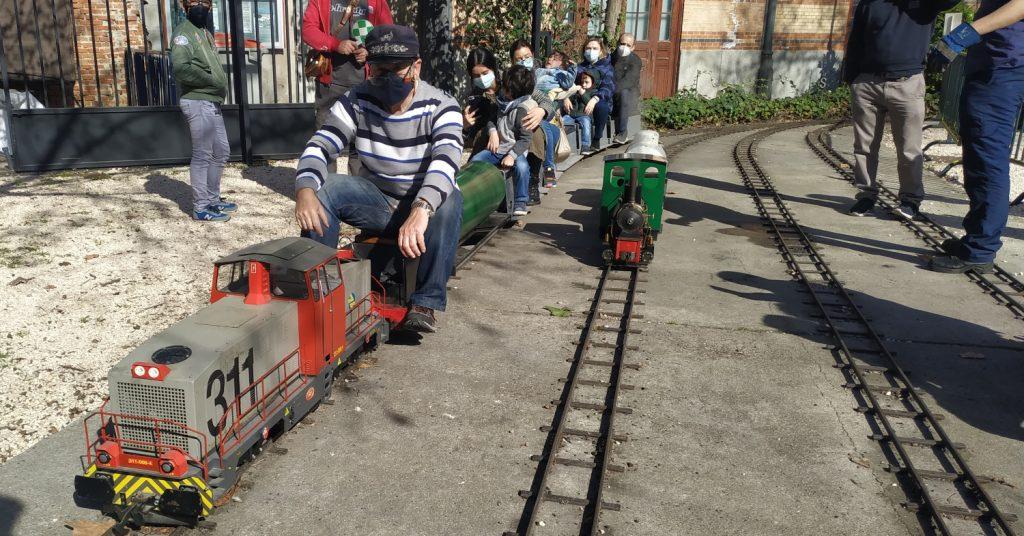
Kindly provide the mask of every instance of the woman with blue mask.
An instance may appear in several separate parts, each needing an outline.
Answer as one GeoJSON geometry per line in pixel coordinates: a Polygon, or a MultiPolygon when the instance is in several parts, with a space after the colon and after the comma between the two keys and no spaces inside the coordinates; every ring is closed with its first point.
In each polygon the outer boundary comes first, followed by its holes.
{"type": "MultiPolygon", "coordinates": [[[[544,154],[542,160],[531,159],[531,180],[529,192],[530,205],[540,204],[540,190],[541,174],[546,185],[553,186],[556,180],[554,154],[559,142],[560,135],[558,127],[551,122],[557,115],[557,107],[545,90],[536,86],[531,97],[538,104],[537,108],[533,109],[524,122],[524,127],[535,131],[539,126],[544,137],[544,154]]],[[[513,65],[523,66],[533,72],[536,81],[539,75],[537,61],[530,45],[525,40],[517,40],[510,46],[509,53],[513,65]]]]}
{"type": "Polygon", "coordinates": [[[464,139],[465,145],[471,148],[471,156],[485,150],[496,150],[499,141],[496,131],[488,135],[491,130],[487,125],[493,125],[497,111],[497,90],[500,86],[500,78],[495,55],[486,48],[479,47],[471,50],[467,58],[466,70],[470,77],[470,92],[463,109],[464,139]]]}
{"type": "Polygon", "coordinates": [[[582,51],[583,60],[579,65],[580,72],[587,70],[595,70],[599,72],[601,78],[596,95],[586,104],[585,113],[593,116],[594,133],[591,148],[596,151],[600,149],[601,140],[606,134],[608,121],[612,108],[612,104],[615,92],[614,69],[605,44],[601,36],[589,36],[582,51]]]}

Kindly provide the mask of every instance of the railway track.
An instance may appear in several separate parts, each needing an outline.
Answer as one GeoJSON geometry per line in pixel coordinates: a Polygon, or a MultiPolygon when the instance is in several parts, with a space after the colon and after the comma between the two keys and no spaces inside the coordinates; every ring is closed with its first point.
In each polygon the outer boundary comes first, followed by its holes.
{"type": "MultiPolygon", "coordinates": [[[[1018,319],[1024,320],[1024,302],[1021,298],[1024,294],[1024,283],[996,263],[993,273],[985,274],[972,270],[965,273],[968,278],[999,303],[1011,310],[1018,319]]],[[[928,246],[940,254],[944,254],[941,247],[942,241],[958,237],[924,214],[914,221],[896,215],[895,210],[899,202],[897,194],[882,184],[879,190],[878,204],[913,233],[928,246]]],[[[832,148],[830,132],[839,125],[829,125],[810,132],[806,136],[806,140],[811,149],[825,162],[839,173],[842,178],[852,184],[855,180],[850,163],[840,154],[832,148]]]]}
{"type": "Polygon", "coordinates": [[[887,470],[895,475],[907,497],[904,507],[917,513],[926,528],[943,535],[969,533],[1014,535],[1009,523],[1015,517],[1002,514],[982,485],[990,479],[973,474],[958,450],[964,448],[948,436],[939,423],[941,417],[930,410],[881,338],[868,321],[797,220],[757,161],[757,143],[773,133],[803,125],[791,124],[771,127],[744,137],[734,148],[735,163],[763,221],[795,279],[802,284],[834,344],[835,367],[843,372],[846,383],[858,402],[857,410],[865,415],[872,430],[871,439],[877,441],[888,464],[887,470]]]}
{"type": "Polygon", "coordinates": [[[617,270],[607,266],[599,277],[591,307],[582,330],[567,377],[562,379],[564,386],[561,399],[552,402],[557,405],[552,424],[540,430],[550,432],[542,453],[532,459],[540,463],[531,488],[520,492],[526,503],[516,530],[504,536],[528,536],[540,529],[547,533],[592,535],[602,534],[601,517],[603,510],[620,510],[619,504],[607,501],[605,494],[609,472],[622,472],[624,467],[613,464],[614,446],[629,439],[614,432],[618,415],[630,414],[632,410],[620,404],[620,392],[634,388],[622,381],[625,370],[639,367],[627,357],[639,349],[629,343],[629,336],[641,332],[632,326],[632,320],[643,317],[634,310],[641,302],[635,298],[644,291],[638,285],[646,281],[636,269],[617,270]],[[567,505],[553,512],[545,507],[546,502],[567,505]]]}

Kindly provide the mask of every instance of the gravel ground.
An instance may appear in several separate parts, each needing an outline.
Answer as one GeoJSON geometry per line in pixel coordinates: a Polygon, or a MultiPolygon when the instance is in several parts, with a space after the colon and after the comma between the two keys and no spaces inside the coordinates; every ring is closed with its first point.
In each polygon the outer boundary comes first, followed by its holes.
{"type": "Polygon", "coordinates": [[[201,223],[190,220],[191,196],[187,168],[82,170],[21,176],[0,169],[0,285],[5,290],[0,305],[0,464],[75,420],[80,415],[97,407],[106,391],[106,375],[109,368],[142,341],[206,304],[214,260],[244,245],[298,233],[291,213],[295,161],[283,161],[260,167],[228,166],[223,179],[222,194],[241,208],[228,223],[201,223]]]}

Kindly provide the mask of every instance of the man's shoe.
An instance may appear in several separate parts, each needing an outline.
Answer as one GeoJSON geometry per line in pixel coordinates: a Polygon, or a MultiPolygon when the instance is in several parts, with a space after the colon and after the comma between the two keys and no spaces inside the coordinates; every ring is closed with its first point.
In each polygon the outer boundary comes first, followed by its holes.
{"type": "Polygon", "coordinates": [[[896,209],[896,214],[910,220],[916,219],[920,214],[919,205],[908,201],[902,201],[896,209]]]}
{"type": "Polygon", "coordinates": [[[541,202],[540,191],[538,185],[531,185],[529,188],[529,194],[528,205],[531,206],[539,205],[541,202]]]}
{"type": "Polygon", "coordinates": [[[584,146],[580,148],[580,155],[585,157],[594,154],[595,151],[593,150],[591,146],[587,145],[584,146]]]}
{"type": "Polygon", "coordinates": [[[994,267],[994,262],[968,262],[963,260],[956,256],[948,255],[931,257],[926,268],[936,272],[947,273],[964,273],[972,270],[978,273],[989,273],[993,271],[994,267]]]}
{"type": "Polygon", "coordinates": [[[871,198],[861,198],[853,205],[849,211],[852,215],[860,217],[872,211],[876,203],[876,200],[871,198]]]}
{"type": "Polygon", "coordinates": [[[513,214],[515,216],[524,216],[528,214],[528,212],[526,204],[518,203],[514,205],[513,214]]]}
{"type": "Polygon", "coordinates": [[[220,198],[219,202],[209,205],[208,209],[223,213],[231,213],[237,211],[237,204],[229,202],[222,198],[220,198]]]}
{"type": "Polygon", "coordinates": [[[435,315],[433,309],[416,305],[412,305],[407,312],[405,319],[405,328],[412,331],[424,333],[433,333],[437,331],[435,315]]]}
{"type": "Polygon", "coordinates": [[[958,255],[960,251],[961,245],[961,240],[958,238],[952,238],[944,240],[941,244],[940,247],[946,254],[954,256],[958,255]]]}
{"type": "Polygon", "coordinates": [[[544,186],[547,188],[555,188],[557,185],[557,181],[556,170],[552,168],[546,168],[543,175],[544,181],[544,186]]]}
{"type": "Polygon", "coordinates": [[[197,211],[192,214],[195,221],[216,222],[225,222],[230,220],[230,216],[222,212],[212,210],[210,206],[206,209],[202,211],[197,211]]]}
{"type": "Polygon", "coordinates": [[[612,144],[616,146],[623,145],[631,142],[626,133],[621,133],[623,134],[618,134],[614,136],[612,140],[612,144]]]}

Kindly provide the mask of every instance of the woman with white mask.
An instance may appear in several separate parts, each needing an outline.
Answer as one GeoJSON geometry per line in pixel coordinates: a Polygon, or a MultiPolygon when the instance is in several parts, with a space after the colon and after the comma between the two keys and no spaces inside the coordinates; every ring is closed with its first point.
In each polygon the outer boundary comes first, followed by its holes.
{"type": "Polygon", "coordinates": [[[598,70],[601,79],[596,94],[587,104],[585,108],[585,114],[593,116],[594,133],[591,148],[596,151],[600,149],[601,140],[606,133],[607,124],[611,111],[616,86],[613,67],[605,44],[601,36],[589,36],[582,51],[583,60],[579,64],[579,71],[590,70],[598,70]]]}

